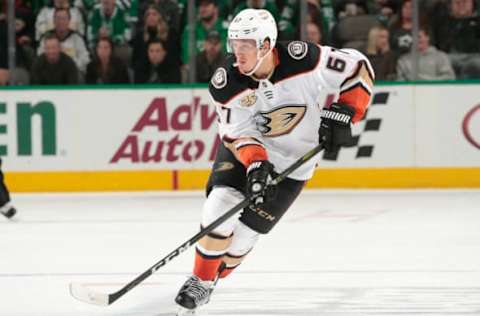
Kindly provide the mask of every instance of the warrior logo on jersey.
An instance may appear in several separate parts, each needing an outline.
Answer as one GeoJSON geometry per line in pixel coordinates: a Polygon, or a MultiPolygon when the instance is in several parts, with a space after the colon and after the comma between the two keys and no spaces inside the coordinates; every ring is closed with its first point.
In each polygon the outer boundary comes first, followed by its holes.
{"type": "Polygon", "coordinates": [[[291,57],[297,60],[299,60],[305,57],[308,51],[308,47],[307,43],[300,41],[293,41],[288,44],[288,52],[291,57]]]}
{"type": "Polygon", "coordinates": [[[220,162],[216,168],[213,170],[216,172],[226,171],[230,170],[234,168],[234,164],[230,162],[220,162]]]}
{"type": "Polygon", "coordinates": [[[240,105],[243,107],[249,107],[256,103],[257,99],[257,97],[254,92],[244,97],[240,100],[240,105]]]}
{"type": "Polygon", "coordinates": [[[306,112],[306,105],[286,105],[268,112],[260,112],[255,115],[256,124],[259,131],[266,137],[275,137],[290,133],[300,122],[303,118],[306,112]]]}
{"type": "Polygon", "coordinates": [[[227,74],[225,68],[219,67],[215,72],[212,77],[211,82],[214,87],[218,89],[221,89],[226,86],[227,82],[227,74]]]}

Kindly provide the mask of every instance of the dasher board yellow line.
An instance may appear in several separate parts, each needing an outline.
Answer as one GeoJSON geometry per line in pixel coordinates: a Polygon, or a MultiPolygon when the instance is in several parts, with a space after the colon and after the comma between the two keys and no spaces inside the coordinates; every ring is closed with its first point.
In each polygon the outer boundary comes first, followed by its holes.
{"type": "MultiPolygon", "coordinates": [[[[159,190],[181,190],[204,189],[208,179],[209,170],[145,170],[143,171],[119,171],[31,172],[6,172],[5,178],[9,189],[13,192],[80,192],[103,191],[136,191],[159,190]]],[[[385,188],[389,189],[410,188],[480,188],[480,168],[350,168],[346,169],[317,169],[314,176],[307,184],[307,188],[385,188]]]]}
{"type": "Polygon", "coordinates": [[[7,172],[5,175],[5,180],[11,192],[78,192],[101,191],[135,191],[158,190],[172,190],[172,171],[150,171],[89,171],[81,172],[77,171],[51,172],[7,172]]]}
{"type": "MultiPolygon", "coordinates": [[[[389,188],[393,189],[406,188],[480,188],[480,168],[360,168],[343,168],[341,169],[317,169],[313,177],[308,181],[307,188],[389,188]]],[[[179,189],[202,189],[205,185],[208,178],[209,171],[179,171],[179,189]]]]}

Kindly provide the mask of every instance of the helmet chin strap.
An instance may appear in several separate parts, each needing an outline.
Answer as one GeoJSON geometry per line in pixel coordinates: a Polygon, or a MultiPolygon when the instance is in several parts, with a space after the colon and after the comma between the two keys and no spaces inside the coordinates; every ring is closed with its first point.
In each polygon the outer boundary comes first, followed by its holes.
{"type": "MultiPolygon", "coordinates": [[[[253,69],[250,71],[246,73],[241,73],[247,76],[250,76],[254,74],[258,69],[262,63],[265,57],[270,53],[272,49],[271,49],[262,57],[260,57],[260,51],[257,52],[257,61],[253,69]]],[[[236,67],[238,66],[238,63],[236,62],[232,65],[236,67]]]]}
{"type": "Polygon", "coordinates": [[[250,76],[254,74],[258,69],[263,61],[263,60],[268,53],[262,57],[260,57],[260,51],[258,51],[257,54],[257,61],[254,67],[250,72],[246,73],[243,74],[249,76],[250,76]]]}

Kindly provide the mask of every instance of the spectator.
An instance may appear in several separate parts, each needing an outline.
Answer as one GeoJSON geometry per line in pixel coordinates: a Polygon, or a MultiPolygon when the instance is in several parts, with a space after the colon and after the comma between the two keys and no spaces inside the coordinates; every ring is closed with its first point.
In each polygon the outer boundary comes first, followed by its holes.
{"type": "MultiPolygon", "coordinates": [[[[67,9],[55,9],[54,18],[54,29],[44,34],[48,35],[54,34],[59,39],[62,51],[73,59],[79,71],[83,74],[85,74],[87,64],[90,62],[90,57],[84,39],[78,32],[74,31],[69,28],[70,22],[70,11],[67,9]]],[[[37,54],[40,55],[44,52],[44,41],[45,35],[41,39],[37,54]]]]}
{"type": "Polygon", "coordinates": [[[369,11],[372,14],[376,16],[378,22],[384,26],[390,25],[394,16],[397,11],[398,4],[399,0],[375,0],[370,2],[369,11]]]}
{"type": "Polygon", "coordinates": [[[110,38],[114,43],[116,54],[124,60],[127,61],[130,56],[130,49],[127,42],[130,40],[131,36],[130,26],[128,22],[126,13],[121,9],[116,6],[116,0],[101,0],[100,5],[96,6],[91,15],[88,30],[88,38],[90,45],[92,48],[99,38],[110,38]]]}
{"type": "Polygon", "coordinates": [[[368,15],[367,6],[364,1],[354,0],[346,0],[341,3],[339,15],[339,20],[332,30],[332,40],[333,46],[344,48],[353,48],[365,53],[370,29],[379,24],[373,15],[368,15]]]}
{"type": "MultiPolygon", "coordinates": [[[[321,27],[321,30],[326,30],[322,34],[325,42],[329,42],[329,34],[336,22],[332,0],[307,0],[307,19],[306,23],[315,23],[321,27]]],[[[300,4],[299,0],[288,0],[281,11],[280,19],[278,23],[279,27],[279,37],[283,40],[291,40],[299,38],[299,29],[300,25],[299,21],[300,11],[300,4]]]]}
{"type": "Polygon", "coordinates": [[[366,54],[374,70],[376,80],[395,80],[396,74],[396,58],[394,53],[390,50],[389,41],[389,33],[387,28],[383,26],[376,26],[370,30],[366,54]]]}
{"type": "MultiPolygon", "coordinates": [[[[165,44],[168,52],[180,52],[180,40],[175,30],[170,28],[159,9],[156,5],[151,5],[145,12],[144,23],[143,27],[136,35],[133,42],[132,64],[135,65],[142,63],[147,59],[147,43],[154,39],[161,39],[165,44]]],[[[180,54],[168,54],[169,62],[173,63],[178,67],[180,67],[180,54]]]]}
{"type": "Polygon", "coordinates": [[[62,52],[59,40],[55,35],[51,34],[44,38],[44,53],[37,58],[32,66],[31,81],[32,84],[45,85],[62,85],[77,84],[79,80],[78,71],[74,62],[69,56],[62,52]]]}
{"type": "Polygon", "coordinates": [[[443,9],[437,10],[441,13],[435,20],[434,28],[435,32],[436,46],[447,52],[455,51],[456,52],[476,52],[480,51],[479,34],[480,36],[480,20],[475,9],[475,4],[474,0],[449,0],[449,6],[446,14],[442,14],[443,9]]]}
{"type": "Polygon", "coordinates": [[[317,24],[313,22],[308,22],[306,26],[306,33],[307,41],[310,42],[322,45],[322,32],[321,27],[317,24]]]}
{"type": "Polygon", "coordinates": [[[168,53],[166,50],[166,45],[162,40],[154,39],[148,44],[148,60],[142,64],[137,65],[135,72],[135,83],[180,83],[181,80],[180,75],[180,69],[175,65],[168,63],[167,58],[168,53]]]}
{"type": "Polygon", "coordinates": [[[476,4],[475,0],[450,0],[450,12],[452,17],[457,18],[469,18],[477,15],[476,8],[477,4],[476,4]]]}
{"type": "Polygon", "coordinates": [[[207,36],[204,45],[204,50],[196,56],[196,81],[205,83],[209,82],[213,74],[217,68],[221,66],[225,58],[225,54],[222,52],[220,34],[216,31],[211,31],[207,36]]]}
{"type": "MultiPolygon", "coordinates": [[[[236,5],[240,2],[245,0],[224,0],[220,1],[217,1],[217,4],[219,12],[219,17],[223,20],[228,20],[232,17],[231,13],[236,5]]],[[[181,25],[186,25],[187,19],[187,15],[188,1],[190,0],[175,0],[177,3],[179,8],[181,23],[181,25]]],[[[196,0],[198,6],[198,0],[197,1],[196,0]]]]}
{"type": "Polygon", "coordinates": [[[20,46],[29,54],[32,59],[34,55],[34,51],[33,47],[34,43],[33,36],[34,31],[33,30],[33,24],[29,16],[23,15],[17,13],[16,16],[15,26],[16,34],[16,43],[20,46]]]}
{"type": "Polygon", "coordinates": [[[29,40],[23,41],[24,37],[21,32],[21,26],[24,25],[21,18],[17,17],[16,22],[16,41],[15,64],[16,66],[12,75],[9,71],[8,58],[8,42],[6,17],[0,16],[0,85],[5,85],[10,82],[16,85],[29,84],[29,72],[33,58],[33,51],[29,45],[30,41],[29,40]]]}
{"type": "Polygon", "coordinates": [[[155,7],[159,12],[166,22],[169,28],[175,30],[175,33],[180,34],[181,28],[181,20],[179,4],[174,0],[153,0],[149,1],[141,1],[139,9],[139,16],[146,17],[146,11],[152,7],[155,7]]]}
{"type": "Polygon", "coordinates": [[[476,11],[476,3],[472,0],[450,0],[450,6],[448,16],[436,19],[435,29],[436,33],[435,37],[436,41],[436,46],[440,49],[446,51],[449,55],[457,75],[461,79],[480,78],[480,18],[476,11]]]}
{"type": "MultiPolygon", "coordinates": [[[[24,47],[33,44],[34,32],[34,21],[35,17],[32,11],[30,0],[14,0],[15,19],[16,18],[15,24],[17,43],[24,47]]],[[[0,0],[0,20],[6,20],[7,16],[7,6],[8,0],[0,0]]]]}
{"type": "Polygon", "coordinates": [[[94,59],[87,65],[86,82],[88,84],[114,84],[129,83],[130,81],[126,64],[119,58],[113,55],[113,43],[107,38],[101,38],[96,45],[94,59]]]}
{"type": "MultiPolygon", "coordinates": [[[[430,37],[425,29],[420,29],[418,36],[418,80],[451,80],[455,79],[455,74],[447,54],[430,45],[430,37]]],[[[412,58],[411,53],[407,53],[400,58],[397,65],[397,76],[398,80],[403,81],[407,80],[408,81],[417,80],[414,77],[412,63],[412,58]]]]}
{"type": "Polygon", "coordinates": [[[77,7],[70,7],[70,3],[69,0],[53,0],[54,7],[43,7],[38,14],[37,19],[35,25],[35,29],[36,33],[35,38],[38,42],[42,35],[48,31],[54,28],[54,15],[55,9],[65,9],[69,10],[70,16],[70,23],[69,27],[70,29],[79,33],[83,36],[85,35],[85,25],[82,13],[77,7]]]}
{"type": "MultiPolygon", "coordinates": [[[[203,50],[205,39],[209,31],[215,30],[220,33],[222,50],[225,52],[226,48],[227,26],[225,22],[219,18],[219,10],[215,0],[198,0],[198,17],[199,21],[194,25],[195,39],[195,54],[203,50]]],[[[182,34],[181,44],[182,56],[182,63],[186,66],[189,62],[190,57],[189,46],[189,29],[193,26],[189,25],[185,27],[185,28],[182,34]]]]}
{"type": "MultiPolygon", "coordinates": [[[[413,24],[413,7],[412,0],[403,0],[400,8],[398,13],[392,20],[391,24],[389,28],[390,34],[390,46],[393,52],[398,56],[409,52],[413,42],[412,32],[413,24]]],[[[425,17],[422,14],[419,18],[420,20],[420,24],[422,27],[426,25],[425,17]]]]}

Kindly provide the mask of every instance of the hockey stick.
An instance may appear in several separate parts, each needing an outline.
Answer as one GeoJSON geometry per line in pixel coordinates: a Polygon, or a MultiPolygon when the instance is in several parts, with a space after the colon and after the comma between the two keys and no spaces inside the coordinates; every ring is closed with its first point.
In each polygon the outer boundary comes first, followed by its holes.
{"type": "MultiPolygon", "coordinates": [[[[119,290],[110,294],[100,293],[87,288],[82,283],[70,283],[70,291],[71,295],[82,302],[103,306],[108,306],[120,298],[173,259],[189,248],[224,222],[229,218],[250,204],[250,198],[245,198],[244,200],[232,208],[220,217],[170,253],[136,278],[119,290]]],[[[301,157],[274,179],[270,182],[275,185],[281,182],[289,175],[317,154],[323,149],[323,144],[319,144],[301,157]]]]}

